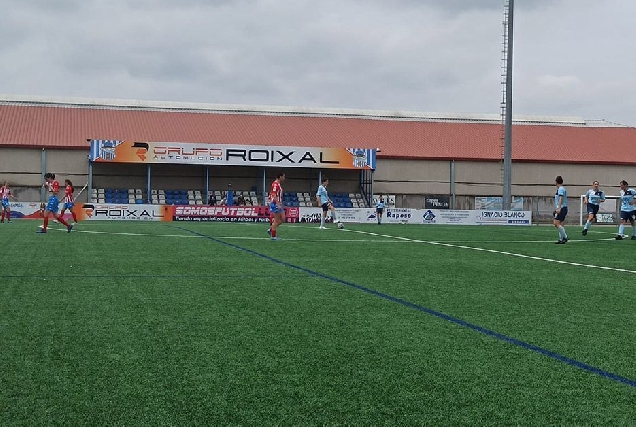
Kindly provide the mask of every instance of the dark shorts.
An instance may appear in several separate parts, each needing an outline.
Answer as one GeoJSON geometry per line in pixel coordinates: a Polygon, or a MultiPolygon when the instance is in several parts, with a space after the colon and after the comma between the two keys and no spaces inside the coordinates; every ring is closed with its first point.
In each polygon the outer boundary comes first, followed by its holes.
{"type": "Polygon", "coordinates": [[[382,213],[383,215],[383,210],[385,209],[381,208],[376,208],[376,213],[381,215],[382,213]]]}
{"type": "Polygon", "coordinates": [[[562,222],[564,221],[566,217],[568,212],[568,208],[567,207],[563,207],[559,210],[561,211],[557,214],[556,210],[554,213],[554,219],[559,221],[562,222]]]}
{"type": "Polygon", "coordinates": [[[588,214],[591,214],[595,216],[595,218],[599,210],[600,207],[601,206],[589,203],[587,205],[587,210],[588,214]]]}
{"type": "Polygon", "coordinates": [[[632,222],[632,221],[636,221],[636,211],[622,211],[621,209],[620,216],[621,220],[632,222]]]}
{"type": "Polygon", "coordinates": [[[328,202],[326,202],[321,205],[323,212],[327,212],[329,210],[329,206],[330,206],[328,202]]]}

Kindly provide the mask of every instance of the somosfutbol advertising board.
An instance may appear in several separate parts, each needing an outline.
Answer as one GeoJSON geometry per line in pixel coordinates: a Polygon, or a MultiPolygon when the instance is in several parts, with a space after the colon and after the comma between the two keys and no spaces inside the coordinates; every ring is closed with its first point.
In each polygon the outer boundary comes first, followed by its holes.
{"type": "MultiPolygon", "coordinates": [[[[268,208],[264,206],[217,206],[195,205],[185,205],[181,206],[171,206],[167,214],[168,220],[179,221],[220,222],[258,222],[269,223],[270,217],[270,213],[268,208]]],[[[286,222],[299,222],[299,209],[288,207],[284,208],[286,222]]]]}

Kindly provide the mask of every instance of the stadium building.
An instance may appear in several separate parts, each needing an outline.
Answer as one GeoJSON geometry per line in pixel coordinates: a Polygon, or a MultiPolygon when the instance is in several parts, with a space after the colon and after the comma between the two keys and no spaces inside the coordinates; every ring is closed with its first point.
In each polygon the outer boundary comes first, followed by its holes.
{"type": "MultiPolygon", "coordinates": [[[[377,162],[375,171],[327,170],[316,167],[285,169],[288,178],[285,190],[314,194],[321,174],[329,174],[332,192],[360,194],[368,205],[373,194],[393,194],[396,207],[424,208],[430,200],[436,200],[443,208],[474,209],[476,197],[502,196],[503,125],[499,116],[487,116],[406,112],[247,106],[120,100],[96,100],[14,96],[0,96],[0,178],[11,183],[19,200],[40,200],[44,172],[51,171],[78,184],[88,182],[90,190],[106,188],[141,188],[143,200],[152,201],[148,190],[171,189],[224,190],[229,183],[236,190],[254,191],[261,203],[265,180],[270,182],[278,169],[247,166],[220,167],[153,164],[151,178],[148,166],[141,164],[98,164],[89,161],[90,140],[113,140],[261,146],[341,148],[354,147],[377,149],[377,162]]],[[[617,194],[619,180],[636,181],[636,156],[630,151],[636,142],[636,128],[618,125],[604,120],[588,120],[572,117],[516,117],[513,124],[512,195],[523,198],[523,208],[540,214],[551,210],[555,175],[563,176],[574,206],[593,180],[599,180],[608,194],[617,194]]],[[[96,193],[87,191],[88,198],[96,193]]]]}

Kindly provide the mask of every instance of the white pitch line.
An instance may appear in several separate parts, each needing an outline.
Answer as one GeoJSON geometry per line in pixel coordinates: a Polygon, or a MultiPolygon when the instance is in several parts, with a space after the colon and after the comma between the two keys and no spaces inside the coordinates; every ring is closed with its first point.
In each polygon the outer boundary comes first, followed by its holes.
{"type": "MultiPolygon", "coordinates": [[[[427,241],[410,239],[399,236],[395,236],[381,235],[384,237],[392,237],[401,241],[410,241],[416,243],[422,243],[434,245],[478,251],[482,251],[497,254],[541,261],[560,264],[564,265],[579,266],[604,270],[609,271],[622,272],[627,273],[636,274],[636,271],[622,268],[617,268],[572,262],[528,255],[497,250],[470,246],[463,244],[456,244],[444,242],[427,241]]],[[[356,231],[363,234],[375,234],[362,231],[356,231]]],[[[493,241],[492,243],[508,243],[506,242],[497,242],[493,241]]],[[[586,242],[589,240],[577,240],[582,242],[586,242]]],[[[615,240],[613,239],[600,239],[603,240],[615,240]]]]}
{"type": "MultiPolygon", "coordinates": [[[[216,239],[237,240],[259,240],[268,241],[272,239],[269,237],[229,236],[206,236],[190,234],[186,235],[174,234],[155,234],[141,233],[119,232],[113,232],[89,230],[73,230],[72,233],[101,234],[129,236],[162,237],[197,238],[212,237],[216,239]]],[[[322,242],[363,243],[406,243],[402,241],[393,239],[380,240],[376,239],[322,239],[318,240],[314,239],[307,239],[281,238],[280,241],[291,242],[311,242],[318,243],[322,242]]],[[[50,228],[50,230],[67,232],[67,229],[57,228],[50,228]]]]}
{"type": "MultiPolygon", "coordinates": [[[[113,232],[90,230],[81,230],[73,229],[72,233],[100,234],[116,235],[131,236],[136,236],[159,237],[169,237],[192,238],[200,238],[203,236],[193,235],[188,235],[166,234],[157,234],[141,233],[119,232],[113,232]]],[[[49,230],[60,231],[67,232],[67,229],[49,228],[49,230]]]]}

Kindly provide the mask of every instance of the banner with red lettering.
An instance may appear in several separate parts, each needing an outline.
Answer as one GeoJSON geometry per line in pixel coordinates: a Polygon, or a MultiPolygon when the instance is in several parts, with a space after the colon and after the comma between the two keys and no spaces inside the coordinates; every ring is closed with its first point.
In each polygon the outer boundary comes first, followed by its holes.
{"type": "MultiPolygon", "coordinates": [[[[200,221],[223,222],[258,222],[269,223],[270,219],[270,215],[269,208],[264,206],[218,206],[196,205],[171,206],[171,208],[167,220],[180,221],[200,221]]],[[[299,218],[299,208],[285,207],[285,214],[286,222],[298,222],[299,218]]]]}
{"type": "Polygon", "coordinates": [[[90,162],[121,163],[138,163],[153,164],[157,163],[176,164],[188,164],[230,166],[251,166],[289,168],[322,168],[368,170],[376,170],[376,149],[352,148],[289,147],[283,146],[260,146],[221,144],[168,142],[143,142],[120,140],[91,140],[91,147],[89,157],[90,162]]]}

